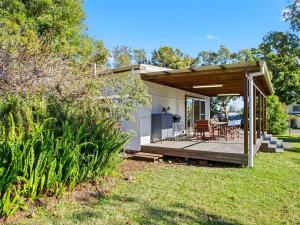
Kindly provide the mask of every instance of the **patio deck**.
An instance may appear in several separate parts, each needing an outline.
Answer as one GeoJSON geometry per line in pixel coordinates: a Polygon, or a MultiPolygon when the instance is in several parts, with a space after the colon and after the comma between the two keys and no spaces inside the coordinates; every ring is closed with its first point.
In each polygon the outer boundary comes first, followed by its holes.
{"type": "MultiPolygon", "coordinates": [[[[239,138],[225,140],[224,138],[220,138],[220,140],[215,140],[205,141],[190,137],[185,137],[181,140],[171,141],[165,141],[147,144],[142,146],[142,151],[144,152],[164,155],[167,156],[182,157],[188,159],[197,159],[214,161],[248,165],[248,155],[244,155],[244,144],[243,142],[244,138],[242,132],[239,138]]],[[[258,151],[261,142],[260,139],[257,139],[257,143],[258,144],[254,145],[255,153],[258,151]]]]}

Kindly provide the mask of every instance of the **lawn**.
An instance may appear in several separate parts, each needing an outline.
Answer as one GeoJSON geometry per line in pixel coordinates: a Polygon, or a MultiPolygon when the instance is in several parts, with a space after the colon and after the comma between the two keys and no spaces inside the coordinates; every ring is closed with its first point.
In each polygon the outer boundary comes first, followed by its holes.
{"type": "Polygon", "coordinates": [[[30,219],[18,220],[18,223],[29,224],[300,224],[300,136],[281,136],[281,138],[292,143],[292,149],[281,154],[259,153],[255,158],[255,165],[254,169],[215,166],[209,167],[202,167],[161,163],[152,164],[148,163],[129,161],[124,162],[122,175],[117,176],[104,182],[101,187],[101,196],[93,187],[88,185],[81,187],[76,191],[65,196],[56,203],[52,203],[52,206],[41,206],[30,219]]]}

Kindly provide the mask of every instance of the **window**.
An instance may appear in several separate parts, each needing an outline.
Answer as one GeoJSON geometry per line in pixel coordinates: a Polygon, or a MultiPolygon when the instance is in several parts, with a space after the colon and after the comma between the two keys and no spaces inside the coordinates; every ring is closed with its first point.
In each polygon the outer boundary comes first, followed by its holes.
{"type": "Polygon", "coordinates": [[[294,105],[293,107],[293,111],[296,112],[300,112],[300,105],[294,105]]]}

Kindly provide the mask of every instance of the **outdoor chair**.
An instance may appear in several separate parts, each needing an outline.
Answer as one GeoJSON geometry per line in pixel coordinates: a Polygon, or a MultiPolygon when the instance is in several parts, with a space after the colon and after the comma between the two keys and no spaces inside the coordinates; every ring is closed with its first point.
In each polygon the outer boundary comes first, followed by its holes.
{"type": "Polygon", "coordinates": [[[227,126],[226,125],[225,138],[227,142],[228,136],[232,139],[234,139],[235,134],[236,130],[236,127],[235,120],[229,120],[227,126]]]}
{"type": "Polygon", "coordinates": [[[237,120],[235,120],[235,134],[237,138],[239,138],[241,125],[241,119],[237,120]]]}
{"type": "Polygon", "coordinates": [[[214,132],[213,128],[208,120],[199,120],[197,121],[196,121],[194,129],[197,139],[199,139],[199,135],[202,140],[208,139],[209,140],[214,138],[214,132]],[[208,133],[208,137],[206,138],[205,134],[206,132],[208,133]]]}

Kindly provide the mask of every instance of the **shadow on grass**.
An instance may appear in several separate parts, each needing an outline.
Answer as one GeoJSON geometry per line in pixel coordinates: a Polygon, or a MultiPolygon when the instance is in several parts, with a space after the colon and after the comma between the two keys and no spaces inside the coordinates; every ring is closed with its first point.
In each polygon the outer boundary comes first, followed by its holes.
{"type": "Polygon", "coordinates": [[[289,152],[300,153],[300,147],[299,148],[297,145],[295,148],[295,144],[299,144],[299,147],[300,145],[300,136],[294,136],[286,135],[282,135],[277,137],[282,140],[284,141],[282,142],[290,143],[292,145],[291,148],[292,149],[287,149],[285,150],[289,152]]]}
{"type": "Polygon", "coordinates": [[[205,160],[197,159],[188,159],[188,161],[187,162],[184,158],[180,157],[164,156],[165,164],[176,165],[181,165],[197,167],[203,167],[222,168],[236,168],[236,169],[240,168],[244,168],[244,165],[231,163],[221,162],[205,160]]]}
{"type": "Polygon", "coordinates": [[[110,198],[107,198],[103,201],[100,200],[97,211],[86,210],[79,212],[74,212],[71,216],[74,223],[83,223],[93,220],[103,221],[103,218],[108,216],[114,210],[119,210],[119,217],[114,219],[115,215],[111,216],[112,218],[107,222],[116,224],[120,223],[125,224],[165,224],[176,225],[189,223],[196,224],[220,224],[224,225],[233,224],[241,224],[237,222],[238,221],[225,219],[221,216],[216,215],[205,212],[203,209],[189,206],[181,202],[170,204],[164,208],[158,205],[154,205],[153,201],[142,201],[142,199],[133,197],[117,195],[110,198]]]}
{"type": "Polygon", "coordinates": [[[300,148],[293,148],[289,149],[284,150],[288,152],[300,153],[300,148]]]}
{"type": "Polygon", "coordinates": [[[300,143],[300,136],[296,136],[282,135],[283,136],[278,136],[278,138],[283,140],[285,142],[296,143],[300,143]]]}

